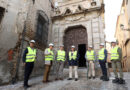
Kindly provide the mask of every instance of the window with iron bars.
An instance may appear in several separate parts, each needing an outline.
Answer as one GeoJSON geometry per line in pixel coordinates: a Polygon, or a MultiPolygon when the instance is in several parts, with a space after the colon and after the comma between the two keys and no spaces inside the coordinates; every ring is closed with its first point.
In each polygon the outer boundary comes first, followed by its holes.
{"type": "Polygon", "coordinates": [[[42,45],[46,46],[47,45],[48,37],[48,23],[44,18],[43,16],[39,14],[37,24],[36,37],[37,42],[42,45]]]}

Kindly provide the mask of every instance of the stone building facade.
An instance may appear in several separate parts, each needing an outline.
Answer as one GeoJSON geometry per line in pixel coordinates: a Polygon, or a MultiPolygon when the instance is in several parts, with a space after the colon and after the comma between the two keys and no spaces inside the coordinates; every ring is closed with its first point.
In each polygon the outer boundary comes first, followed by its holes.
{"type": "Polygon", "coordinates": [[[80,66],[85,66],[85,57],[84,59],[85,52],[89,45],[93,46],[95,51],[99,50],[99,45],[101,42],[105,43],[105,37],[104,30],[105,26],[104,19],[104,4],[103,0],[0,0],[0,54],[0,85],[3,84],[8,83],[15,80],[15,79],[15,77],[19,77],[16,79],[21,80],[23,79],[23,74],[24,68],[22,64],[22,55],[23,51],[29,44],[28,42],[32,39],[36,39],[36,47],[38,51],[38,55],[33,72],[32,76],[36,76],[41,75],[43,74],[44,62],[44,55],[43,51],[51,41],[55,46],[55,50],[57,50],[59,46],[59,45],[63,44],[65,45],[65,49],[68,53],[71,45],[75,45],[80,55],[84,55],[80,59],[80,66]]]}
{"type": "Polygon", "coordinates": [[[51,15],[52,7],[51,9],[52,4],[51,0],[0,0],[0,44],[0,85],[6,83],[8,83],[15,79],[15,77],[19,77],[16,79],[21,79],[23,78],[23,74],[24,68],[22,65],[22,59],[21,61],[23,50],[30,44],[28,43],[31,39],[35,39],[37,43],[36,42],[36,46],[38,49],[38,55],[34,70],[32,76],[42,75],[43,73],[44,60],[43,55],[43,51],[47,46],[48,43],[50,39],[49,38],[51,31],[51,15]]]}
{"type": "Polygon", "coordinates": [[[119,44],[119,45],[122,49],[123,56],[123,60],[122,63],[125,71],[130,71],[130,65],[129,67],[130,61],[130,1],[128,0],[123,0],[121,8],[120,14],[117,19],[117,24],[116,28],[115,37],[117,40],[119,44]],[[123,29],[121,28],[122,24],[124,28],[123,29]]]}
{"type": "MultiPolygon", "coordinates": [[[[86,49],[91,45],[93,46],[95,51],[98,51],[99,49],[99,44],[101,43],[105,43],[105,37],[104,30],[105,26],[104,19],[104,4],[103,0],[55,0],[56,4],[56,8],[55,11],[52,16],[52,38],[53,42],[55,45],[55,49],[58,49],[59,45],[63,44],[64,46],[65,44],[65,49],[67,52],[71,49],[70,48],[71,45],[75,45],[80,55],[80,56],[84,57],[86,49]]],[[[83,58],[79,58],[82,60],[83,60],[83,58]]],[[[83,64],[85,61],[84,59],[84,61],[83,64]]],[[[82,64],[81,65],[82,67],[82,64]]]]}

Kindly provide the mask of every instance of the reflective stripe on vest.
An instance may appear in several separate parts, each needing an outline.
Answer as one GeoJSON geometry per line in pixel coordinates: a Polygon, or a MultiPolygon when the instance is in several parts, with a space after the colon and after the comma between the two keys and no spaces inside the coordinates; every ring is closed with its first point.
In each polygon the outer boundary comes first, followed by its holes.
{"type": "Polygon", "coordinates": [[[64,61],[65,61],[65,51],[63,50],[58,50],[57,55],[57,61],[61,61],[59,60],[64,61]]]}
{"type": "Polygon", "coordinates": [[[118,48],[120,47],[117,46],[111,49],[111,60],[118,60],[119,59],[118,48]]]}
{"type": "Polygon", "coordinates": [[[87,51],[86,56],[87,56],[87,60],[94,60],[94,51],[93,50],[91,51],[87,51]]]}
{"type": "Polygon", "coordinates": [[[103,48],[99,50],[98,55],[98,59],[100,60],[104,60],[105,56],[104,51],[106,49],[103,48]]]}
{"type": "Polygon", "coordinates": [[[36,58],[36,49],[32,49],[29,47],[27,47],[28,51],[28,53],[26,55],[26,62],[34,62],[36,58]]]}
{"type": "Polygon", "coordinates": [[[48,61],[52,61],[54,59],[54,55],[53,51],[48,48],[47,47],[48,52],[52,54],[50,55],[45,55],[45,60],[48,61]]]}
{"type": "Polygon", "coordinates": [[[69,60],[73,60],[71,59],[76,60],[77,56],[77,51],[74,51],[72,56],[71,53],[72,55],[72,53],[70,50],[69,55],[69,60]]]}

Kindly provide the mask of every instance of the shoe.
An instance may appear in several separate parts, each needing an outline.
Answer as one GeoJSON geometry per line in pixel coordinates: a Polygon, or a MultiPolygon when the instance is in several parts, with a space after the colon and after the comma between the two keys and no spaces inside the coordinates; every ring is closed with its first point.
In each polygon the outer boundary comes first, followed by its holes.
{"type": "Polygon", "coordinates": [[[68,78],[68,80],[72,80],[72,78],[68,78]]]}
{"type": "Polygon", "coordinates": [[[109,81],[109,78],[108,77],[104,77],[103,80],[104,81],[109,81]]]}
{"type": "Polygon", "coordinates": [[[57,78],[54,80],[57,81],[59,79],[57,78]]]}
{"type": "Polygon", "coordinates": [[[103,80],[104,78],[104,76],[102,76],[101,75],[100,80],[103,80]]]}
{"type": "Polygon", "coordinates": [[[63,78],[61,78],[58,80],[63,80],[63,78]]]}
{"type": "Polygon", "coordinates": [[[92,78],[95,79],[95,76],[92,78]]]}
{"type": "Polygon", "coordinates": [[[115,83],[119,83],[119,78],[116,78],[111,82],[115,83]]]}
{"type": "Polygon", "coordinates": [[[28,88],[33,86],[31,86],[31,85],[27,85],[28,88]]]}
{"type": "Polygon", "coordinates": [[[88,77],[88,79],[91,79],[91,77],[88,77]]]}
{"type": "Polygon", "coordinates": [[[47,81],[42,81],[43,83],[47,83],[47,81]]]}
{"type": "Polygon", "coordinates": [[[29,85],[25,85],[24,88],[26,90],[29,88],[29,85]]]}
{"type": "Polygon", "coordinates": [[[47,82],[53,82],[51,80],[47,80],[47,82]]]}
{"type": "Polygon", "coordinates": [[[118,84],[125,84],[125,80],[124,80],[121,78],[120,77],[118,84]]]}
{"type": "Polygon", "coordinates": [[[75,80],[76,81],[78,81],[77,77],[75,80]]]}

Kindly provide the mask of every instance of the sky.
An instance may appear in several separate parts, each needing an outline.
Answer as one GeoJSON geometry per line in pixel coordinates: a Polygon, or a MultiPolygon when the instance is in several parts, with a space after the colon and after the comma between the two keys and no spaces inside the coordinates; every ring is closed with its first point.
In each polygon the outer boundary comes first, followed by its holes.
{"type": "Polygon", "coordinates": [[[104,0],[105,4],[105,27],[106,41],[111,41],[115,39],[114,37],[116,28],[116,24],[117,18],[120,13],[121,6],[122,2],[122,0],[104,0]]]}

